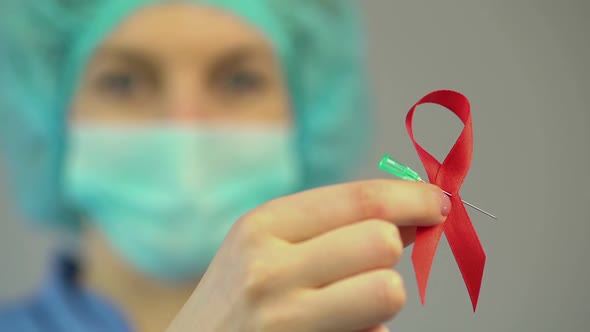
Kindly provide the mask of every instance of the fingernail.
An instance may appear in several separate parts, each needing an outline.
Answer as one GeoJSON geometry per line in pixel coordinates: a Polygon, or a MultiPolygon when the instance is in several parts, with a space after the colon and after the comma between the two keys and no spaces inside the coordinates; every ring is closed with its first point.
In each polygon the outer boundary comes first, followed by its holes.
{"type": "Polygon", "coordinates": [[[441,204],[441,215],[445,217],[449,215],[451,210],[451,203],[450,199],[446,194],[441,191],[437,193],[437,195],[441,204]]]}

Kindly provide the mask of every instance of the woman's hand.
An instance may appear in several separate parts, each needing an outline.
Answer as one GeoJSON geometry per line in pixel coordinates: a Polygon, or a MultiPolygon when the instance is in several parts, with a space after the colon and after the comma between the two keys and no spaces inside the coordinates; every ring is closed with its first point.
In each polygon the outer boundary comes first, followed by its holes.
{"type": "Polygon", "coordinates": [[[400,275],[391,268],[399,262],[403,247],[413,241],[416,226],[431,226],[443,222],[450,210],[450,202],[440,189],[432,185],[405,181],[373,180],[319,188],[280,198],[265,204],[244,215],[231,230],[200,283],[170,327],[168,332],[186,332],[265,331],[298,332],[333,331],[337,332],[388,331],[382,324],[393,318],[402,308],[406,300],[406,292],[400,275]]]}

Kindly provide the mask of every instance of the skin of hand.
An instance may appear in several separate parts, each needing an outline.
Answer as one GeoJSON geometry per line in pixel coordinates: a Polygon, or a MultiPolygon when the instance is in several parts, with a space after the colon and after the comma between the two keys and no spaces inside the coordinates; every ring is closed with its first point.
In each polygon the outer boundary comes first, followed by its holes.
{"type": "Polygon", "coordinates": [[[319,188],[276,199],[253,210],[242,217],[231,230],[198,286],[166,332],[276,331],[341,332],[388,331],[384,324],[401,311],[406,301],[406,291],[400,274],[392,269],[399,261],[404,247],[413,242],[416,226],[433,226],[444,222],[450,211],[451,203],[438,187],[429,184],[390,180],[369,180],[319,188]]]}

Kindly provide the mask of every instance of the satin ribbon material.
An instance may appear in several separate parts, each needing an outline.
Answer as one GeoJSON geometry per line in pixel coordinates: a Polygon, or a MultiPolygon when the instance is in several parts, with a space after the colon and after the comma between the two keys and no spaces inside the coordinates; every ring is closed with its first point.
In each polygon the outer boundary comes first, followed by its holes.
{"type": "Polygon", "coordinates": [[[407,130],[428,175],[429,181],[451,194],[452,209],[444,224],[432,227],[418,227],[412,257],[422,304],[424,306],[428,280],[438,243],[444,231],[463,278],[470,296],[474,312],[476,311],[482,280],[486,256],[476,232],[461,200],[459,191],[471,165],[473,145],[472,123],[469,100],[463,95],[457,92],[448,90],[438,90],[430,93],[417,102],[410,110],[406,118],[406,124],[407,130]],[[420,105],[429,103],[445,107],[459,117],[463,123],[464,127],[459,137],[442,164],[418,144],[414,137],[412,120],[416,109],[420,105]]]}

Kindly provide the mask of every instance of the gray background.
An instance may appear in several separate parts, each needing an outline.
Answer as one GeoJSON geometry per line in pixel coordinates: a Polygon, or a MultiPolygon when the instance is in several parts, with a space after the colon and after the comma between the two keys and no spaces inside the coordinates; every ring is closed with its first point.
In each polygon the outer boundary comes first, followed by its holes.
{"type": "MultiPolygon", "coordinates": [[[[487,254],[487,264],[477,313],[472,313],[468,295],[446,240],[442,239],[431,274],[426,307],[420,305],[408,250],[400,267],[409,290],[409,302],[405,311],[389,325],[396,331],[587,331],[590,327],[590,291],[587,286],[590,276],[587,253],[590,248],[590,174],[590,109],[585,99],[590,91],[590,43],[587,38],[590,26],[585,20],[590,14],[590,0],[525,0],[362,1],[367,10],[370,39],[370,61],[377,110],[377,139],[362,177],[386,176],[375,168],[381,154],[387,152],[424,172],[406,133],[403,120],[407,111],[421,96],[435,89],[456,89],[467,95],[472,103],[475,145],[472,166],[462,190],[463,197],[498,215],[500,220],[495,222],[481,214],[469,210],[487,254]]],[[[0,299],[12,298],[29,290],[40,278],[51,239],[24,229],[9,204],[4,201],[0,206],[0,299]]],[[[422,144],[440,158],[444,157],[462,128],[450,112],[442,112],[435,107],[424,107],[415,118],[416,136],[422,144]]]]}

